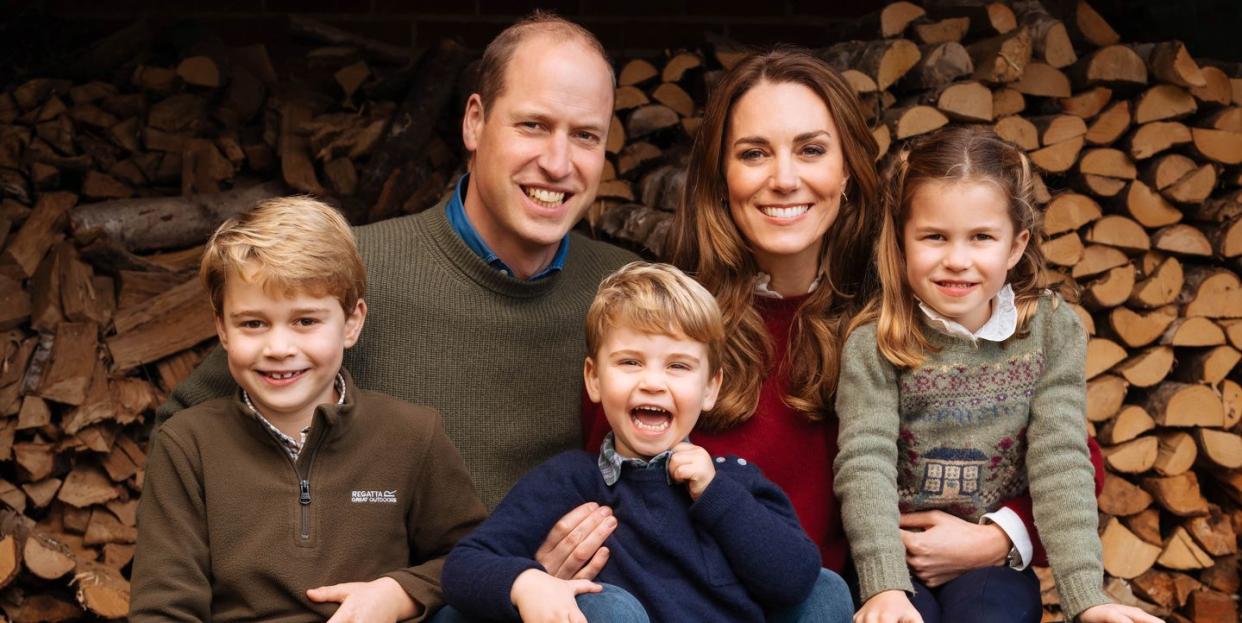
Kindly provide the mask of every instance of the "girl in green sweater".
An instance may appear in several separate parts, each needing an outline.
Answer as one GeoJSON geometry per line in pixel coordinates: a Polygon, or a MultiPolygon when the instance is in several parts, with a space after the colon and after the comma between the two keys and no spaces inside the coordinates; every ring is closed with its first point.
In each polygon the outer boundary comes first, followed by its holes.
{"type": "Polygon", "coordinates": [[[984,127],[955,127],[916,141],[895,164],[876,254],[883,291],[855,323],[843,351],[837,402],[840,450],[835,462],[835,488],[842,501],[843,521],[859,576],[862,605],[856,623],[899,623],[1040,621],[1039,585],[1032,572],[1005,566],[976,569],[932,588],[913,581],[907,569],[899,513],[940,510],[974,522],[1029,487],[1037,522],[1067,615],[1086,623],[1160,621],[1135,608],[1113,604],[1102,589],[1102,565],[1091,467],[1084,433],[1086,335],[1072,309],[1042,287],[1043,261],[1038,242],[1038,216],[1032,198],[1032,170],[1026,156],[984,127]]]}

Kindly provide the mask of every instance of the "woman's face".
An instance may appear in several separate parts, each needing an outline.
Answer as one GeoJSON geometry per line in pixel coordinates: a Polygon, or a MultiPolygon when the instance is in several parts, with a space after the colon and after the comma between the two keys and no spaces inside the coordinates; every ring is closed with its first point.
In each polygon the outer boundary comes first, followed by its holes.
{"type": "Polygon", "coordinates": [[[795,268],[800,272],[816,269],[825,234],[837,216],[848,177],[839,133],[824,101],[810,88],[797,83],[764,81],[752,88],[735,103],[730,116],[725,145],[725,173],[731,217],[753,250],[757,263],[766,271],[795,268]]]}

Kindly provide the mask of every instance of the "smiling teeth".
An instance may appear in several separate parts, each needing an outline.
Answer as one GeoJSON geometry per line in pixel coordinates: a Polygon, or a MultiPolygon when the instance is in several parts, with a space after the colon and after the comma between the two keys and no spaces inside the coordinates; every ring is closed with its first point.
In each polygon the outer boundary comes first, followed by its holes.
{"type": "Polygon", "coordinates": [[[760,208],[763,214],[770,217],[777,218],[792,218],[806,213],[811,208],[808,203],[803,205],[786,207],[764,207],[760,208]]]}
{"type": "Polygon", "coordinates": [[[526,193],[528,197],[547,207],[553,207],[562,203],[565,197],[565,192],[561,191],[554,191],[538,188],[527,188],[526,193]]]}
{"type": "Polygon", "coordinates": [[[268,376],[274,379],[278,380],[282,380],[286,379],[291,378],[299,372],[293,371],[294,372],[274,373],[268,373],[268,376]]]}
{"type": "Polygon", "coordinates": [[[633,421],[636,427],[643,430],[653,432],[662,432],[668,429],[670,425],[670,421],[666,420],[658,424],[653,425],[645,423],[635,418],[633,421]]]}

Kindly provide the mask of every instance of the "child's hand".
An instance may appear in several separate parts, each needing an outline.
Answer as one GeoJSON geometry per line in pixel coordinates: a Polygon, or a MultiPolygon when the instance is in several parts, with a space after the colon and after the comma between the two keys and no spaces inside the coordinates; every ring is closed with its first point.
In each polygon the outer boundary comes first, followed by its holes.
{"type": "Polygon", "coordinates": [[[853,618],[853,623],[923,623],[923,620],[903,590],[888,590],[877,593],[867,600],[853,618]]]}
{"type": "Polygon", "coordinates": [[[673,481],[687,483],[690,495],[693,500],[697,501],[717,473],[710,455],[704,448],[685,442],[676,445],[669,459],[668,472],[673,481]]]}
{"type": "Polygon", "coordinates": [[[1078,620],[1082,623],[1164,623],[1162,619],[1152,616],[1137,608],[1118,604],[1104,604],[1088,608],[1079,615],[1078,620]]]}
{"type": "Polygon", "coordinates": [[[510,596],[513,603],[517,608],[523,623],[587,623],[587,619],[578,608],[575,599],[578,594],[602,591],[602,586],[586,580],[563,580],[536,569],[529,569],[519,575],[513,583],[510,596]]]}
{"type": "Polygon", "coordinates": [[[384,577],[368,582],[352,582],[320,587],[307,590],[307,597],[315,603],[336,602],[341,604],[327,623],[383,622],[390,623],[416,616],[419,608],[395,579],[384,577]]]}

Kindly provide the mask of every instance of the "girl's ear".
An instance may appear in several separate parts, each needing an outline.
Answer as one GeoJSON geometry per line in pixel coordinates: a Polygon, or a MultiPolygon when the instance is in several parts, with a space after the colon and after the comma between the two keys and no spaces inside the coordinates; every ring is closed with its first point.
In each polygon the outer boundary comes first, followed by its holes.
{"type": "Polygon", "coordinates": [[[1010,255],[1007,264],[1007,269],[1013,269],[1020,260],[1027,246],[1030,242],[1030,231],[1024,228],[1015,238],[1012,246],[1010,255]]]}

